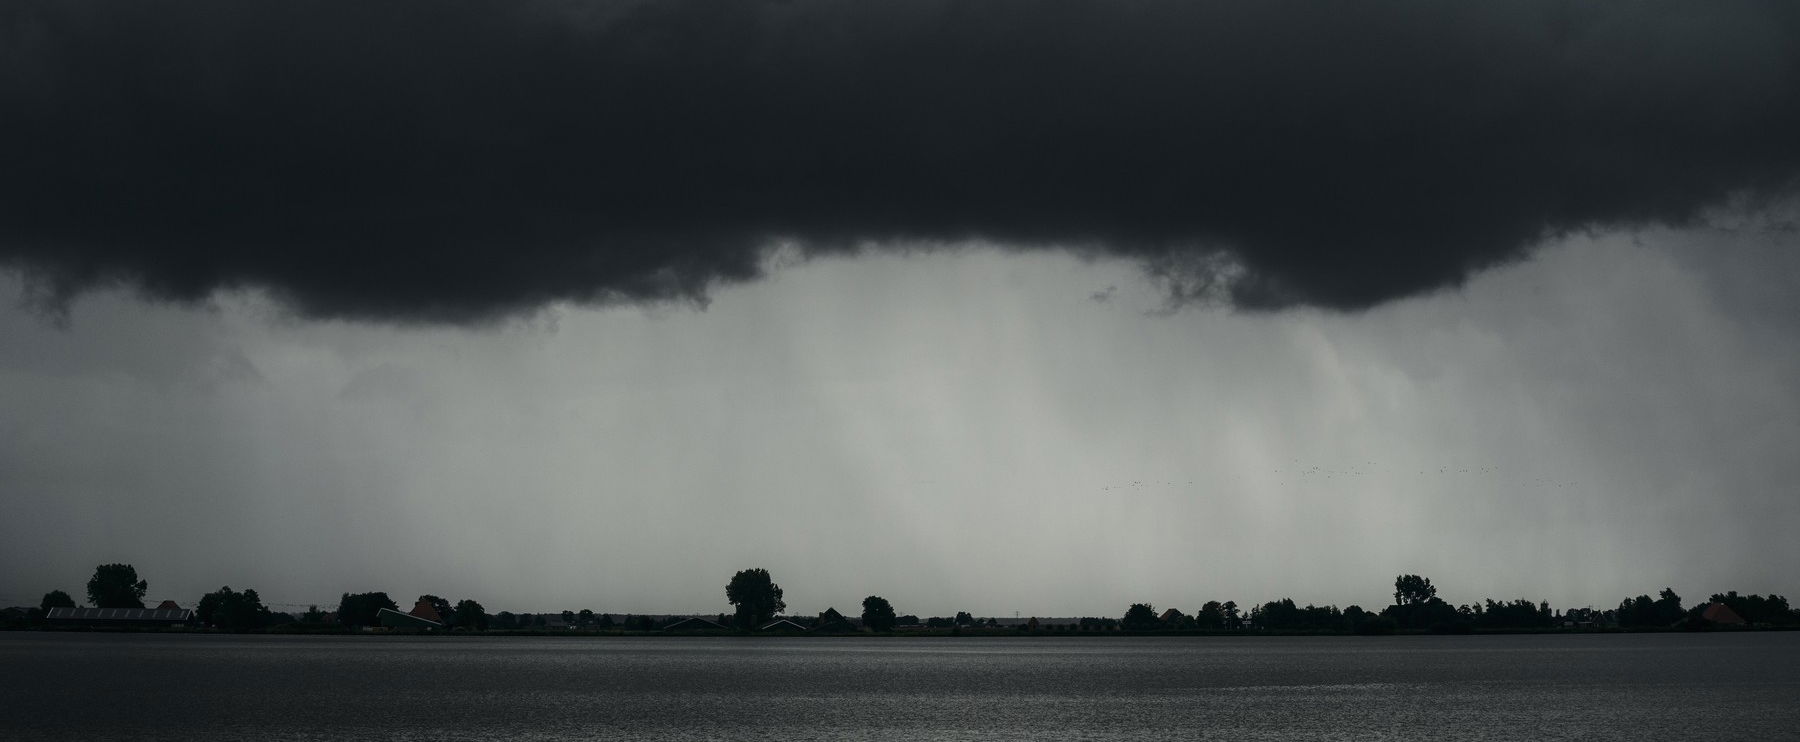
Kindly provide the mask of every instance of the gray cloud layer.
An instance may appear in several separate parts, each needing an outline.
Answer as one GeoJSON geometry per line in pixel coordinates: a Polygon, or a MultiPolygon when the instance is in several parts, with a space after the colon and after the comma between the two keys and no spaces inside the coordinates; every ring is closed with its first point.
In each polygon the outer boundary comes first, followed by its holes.
{"type": "Polygon", "coordinates": [[[702,298],[710,286],[758,277],[771,242],[798,243],[808,255],[879,244],[981,240],[1023,247],[1057,246],[1138,260],[1181,298],[1225,298],[1242,306],[1359,308],[1461,282],[1473,271],[1517,258],[1547,236],[1596,227],[1687,222],[1709,204],[1788,190],[1800,167],[1800,6],[1791,2],[1288,2],[1062,1],[774,2],[350,2],[15,0],[0,16],[0,264],[22,269],[51,300],[122,280],[161,298],[198,299],[226,287],[264,286],[307,315],[438,321],[473,320],[562,300],[601,302],[702,298]]]}

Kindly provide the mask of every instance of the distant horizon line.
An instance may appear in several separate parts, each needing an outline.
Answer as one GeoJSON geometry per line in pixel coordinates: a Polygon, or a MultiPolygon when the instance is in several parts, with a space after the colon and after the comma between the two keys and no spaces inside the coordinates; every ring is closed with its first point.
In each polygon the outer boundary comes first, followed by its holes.
{"type": "MultiPolygon", "coordinates": [[[[1143,604],[1158,608],[1159,612],[1173,608],[1187,615],[1193,615],[1210,602],[1229,603],[1237,606],[1247,615],[1251,609],[1283,601],[1292,601],[1295,605],[1307,608],[1344,610],[1354,607],[1375,613],[1393,604],[1377,602],[1322,603],[1298,601],[1290,593],[1258,602],[1238,603],[1234,601],[1200,600],[1191,613],[1181,608],[1179,603],[1159,603],[1155,601],[1132,601],[1127,607],[1143,604]]],[[[507,612],[516,615],[559,615],[565,612],[577,613],[587,609],[597,616],[708,617],[731,614],[733,610],[728,604],[720,610],[657,611],[634,611],[600,610],[585,606],[547,610],[531,610],[489,609],[489,616],[507,612]]],[[[928,614],[936,618],[968,613],[982,619],[991,618],[1004,623],[1013,622],[1023,623],[1031,619],[1049,620],[1095,618],[1117,618],[1112,612],[1088,613],[1030,613],[1016,609],[1008,612],[978,614],[974,611],[958,610],[928,614]]],[[[1611,611],[1619,605],[1605,603],[1558,607],[1545,598],[1518,597],[1508,598],[1481,597],[1467,603],[1443,600],[1451,608],[1474,607],[1478,609],[1485,604],[1523,601],[1549,606],[1558,616],[1567,611],[1611,611]]],[[[322,601],[306,601],[302,602],[263,600],[260,604],[269,609],[285,613],[303,612],[312,609],[324,612],[334,611],[344,596],[377,593],[391,596],[396,594],[383,590],[357,592],[344,590],[338,595],[322,601]]],[[[54,588],[35,599],[18,600],[22,595],[6,593],[6,608],[36,608],[53,592],[63,592],[76,602],[77,606],[92,607],[81,601],[77,593],[54,588]]],[[[168,600],[189,609],[197,608],[203,596],[187,600],[166,597],[144,598],[145,608],[168,600]]],[[[1707,603],[1716,595],[1740,595],[1744,597],[1766,595],[1770,598],[1786,598],[1783,594],[1771,591],[1766,593],[1743,593],[1733,589],[1708,593],[1707,603]]],[[[825,603],[826,607],[815,611],[781,611],[777,616],[810,616],[837,609],[837,604],[825,603]]],[[[926,618],[928,613],[906,610],[896,606],[895,613],[926,618]]],[[[1431,591],[1431,598],[1440,600],[1428,578],[1423,578],[1424,586],[1431,591]]],[[[854,612],[862,599],[854,599],[845,603],[854,612]]],[[[1648,597],[1650,593],[1622,596],[1627,602],[1639,597],[1648,597]]],[[[1419,575],[1396,575],[1396,580],[1419,575]]],[[[1671,587],[1664,585],[1661,590],[1674,591],[1671,587]]],[[[428,592],[419,595],[436,595],[428,592]]],[[[223,584],[220,589],[231,587],[223,584]]]]}

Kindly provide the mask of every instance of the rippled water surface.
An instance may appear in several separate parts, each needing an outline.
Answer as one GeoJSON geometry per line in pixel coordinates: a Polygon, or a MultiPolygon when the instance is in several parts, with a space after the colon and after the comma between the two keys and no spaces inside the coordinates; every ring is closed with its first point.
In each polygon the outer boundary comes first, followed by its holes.
{"type": "Polygon", "coordinates": [[[700,638],[469,638],[210,636],[0,632],[0,738],[13,739],[625,739],[912,740],[1173,738],[1239,740],[1338,739],[1800,739],[1800,633],[1441,637],[860,639],[700,638]]]}

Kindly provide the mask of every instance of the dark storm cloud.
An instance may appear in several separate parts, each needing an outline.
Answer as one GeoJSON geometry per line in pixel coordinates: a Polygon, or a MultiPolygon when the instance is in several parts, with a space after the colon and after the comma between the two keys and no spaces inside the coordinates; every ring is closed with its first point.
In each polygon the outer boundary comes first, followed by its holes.
{"type": "Polygon", "coordinates": [[[667,0],[637,3],[466,1],[323,2],[12,0],[0,12],[0,259],[22,269],[55,298],[121,280],[162,298],[197,299],[223,287],[266,286],[310,315],[435,320],[473,319],[562,299],[599,302],[701,297],[710,285],[757,277],[769,244],[788,241],[813,254],[881,243],[989,241],[1138,259],[1179,298],[1225,298],[1244,306],[1360,307],[1462,281],[1471,271],[1519,257],[1543,237],[1574,230],[1684,221],[1731,196],[1782,192],[1800,170],[1800,6],[1790,2],[1224,2],[1101,0],[905,2],[667,0]]]}

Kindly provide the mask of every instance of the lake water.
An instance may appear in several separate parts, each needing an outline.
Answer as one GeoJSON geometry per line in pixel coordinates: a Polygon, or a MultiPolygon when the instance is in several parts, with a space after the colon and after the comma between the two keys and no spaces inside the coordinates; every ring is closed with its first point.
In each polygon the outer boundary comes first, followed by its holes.
{"type": "Polygon", "coordinates": [[[8,633],[0,633],[0,739],[396,739],[407,740],[692,739],[831,740],[1150,739],[1291,740],[1800,739],[1800,633],[1411,637],[886,639],[323,637],[8,633]]]}

